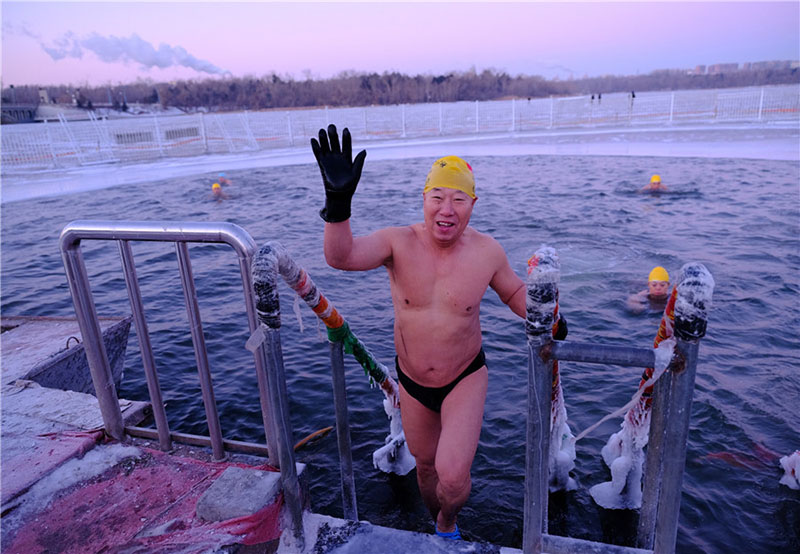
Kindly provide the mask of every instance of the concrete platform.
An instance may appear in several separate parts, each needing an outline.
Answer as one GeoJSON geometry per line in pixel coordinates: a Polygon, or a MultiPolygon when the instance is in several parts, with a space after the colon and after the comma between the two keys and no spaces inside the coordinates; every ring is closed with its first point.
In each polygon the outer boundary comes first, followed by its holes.
{"type": "MultiPolygon", "coordinates": [[[[20,379],[34,381],[45,387],[95,394],[78,324],[75,318],[55,317],[3,316],[0,322],[1,329],[0,342],[2,354],[2,376],[3,384],[20,379]]],[[[100,326],[115,385],[120,386],[131,320],[131,316],[100,318],[100,326]]]]}
{"type": "MultiPolygon", "coordinates": [[[[66,389],[75,384],[74,375],[88,369],[72,363],[73,372],[65,372],[62,360],[80,358],[84,347],[70,336],[81,337],[75,321],[63,318],[3,318],[0,442],[2,509],[2,551],[12,553],[59,552],[274,552],[281,531],[280,518],[282,499],[278,473],[255,456],[231,455],[226,462],[213,462],[210,450],[177,445],[170,453],[161,452],[151,443],[140,438],[121,443],[107,440],[97,399],[91,394],[66,389]],[[30,380],[47,373],[51,388],[30,380]]],[[[115,348],[123,363],[130,318],[111,318],[102,322],[107,349],[115,348]]],[[[125,425],[139,425],[150,413],[149,403],[119,399],[125,425]]]]}

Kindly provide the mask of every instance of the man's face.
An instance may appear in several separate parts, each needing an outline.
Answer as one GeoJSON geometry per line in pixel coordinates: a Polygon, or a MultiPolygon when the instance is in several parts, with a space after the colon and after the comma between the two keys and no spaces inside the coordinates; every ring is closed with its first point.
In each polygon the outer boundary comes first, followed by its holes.
{"type": "Polygon", "coordinates": [[[669,283],[665,281],[649,281],[648,286],[649,291],[649,295],[653,297],[661,297],[666,296],[669,288],[669,283]]]}
{"type": "Polygon", "coordinates": [[[474,204],[476,200],[460,190],[445,188],[434,188],[423,195],[424,199],[423,207],[425,226],[436,242],[447,244],[455,242],[462,234],[468,225],[474,204]]]}

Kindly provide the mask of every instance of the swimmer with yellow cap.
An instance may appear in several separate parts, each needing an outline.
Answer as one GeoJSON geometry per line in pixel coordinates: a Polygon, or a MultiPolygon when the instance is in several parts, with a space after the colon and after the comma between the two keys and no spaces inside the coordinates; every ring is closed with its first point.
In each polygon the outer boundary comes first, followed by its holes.
{"type": "Polygon", "coordinates": [[[661,299],[666,298],[669,290],[669,276],[667,271],[661,266],[657,266],[652,269],[648,277],[648,293],[650,298],[655,299],[661,299]]]}
{"type": "Polygon", "coordinates": [[[669,275],[665,268],[656,265],[651,271],[648,276],[648,288],[633,295],[628,299],[627,303],[628,309],[634,313],[641,313],[647,310],[648,306],[655,311],[663,310],[669,297],[669,275]]]}
{"type": "Polygon", "coordinates": [[[223,192],[221,185],[217,182],[214,182],[212,186],[212,194],[214,199],[218,202],[229,197],[223,192]]]}
{"type": "Polygon", "coordinates": [[[649,184],[642,188],[639,192],[664,192],[668,190],[666,186],[662,184],[660,175],[654,174],[651,178],[649,184]]]}

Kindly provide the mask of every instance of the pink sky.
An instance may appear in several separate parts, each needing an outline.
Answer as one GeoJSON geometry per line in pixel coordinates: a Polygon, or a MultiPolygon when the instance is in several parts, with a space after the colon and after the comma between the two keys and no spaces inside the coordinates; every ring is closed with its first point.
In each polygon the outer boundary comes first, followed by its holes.
{"type": "Polygon", "coordinates": [[[344,71],[369,72],[397,71],[408,74],[432,74],[490,68],[516,74],[539,74],[548,78],[644,73],[663,68],[692,68],[699,64],[800,59],[800,2],[620,2],[406,3],[149,2],[2,2],[2,85],[45,84],[103,85],[146,79],[157,81],[248,75],[259,77],[273,73],[303,80],[306,76],[329,77],[344,71]]]}

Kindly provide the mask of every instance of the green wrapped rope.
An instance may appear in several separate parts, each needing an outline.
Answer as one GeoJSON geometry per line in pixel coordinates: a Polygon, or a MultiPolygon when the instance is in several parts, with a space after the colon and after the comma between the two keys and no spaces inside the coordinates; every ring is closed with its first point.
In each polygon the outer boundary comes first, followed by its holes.
{"type": "Polygon", "coordinates": [[[348,324],[345,320],[342,326],[334,329],[327,327],[328,340],[331,342],[342,342],[345,352],[354,356],[361,366],[370,380],[370,384],[382,384],[387,377],[387,373],[375,359],[365,346],[352,332],[348,324]]]}

